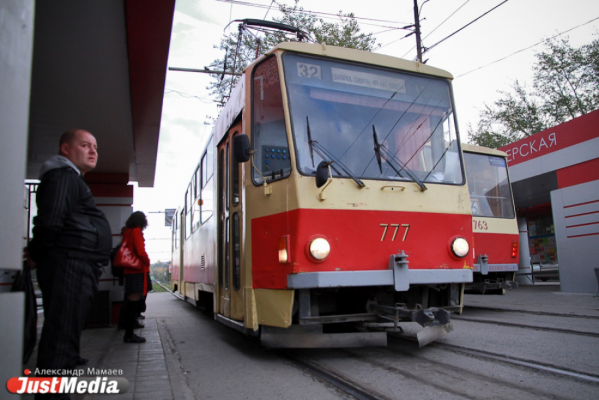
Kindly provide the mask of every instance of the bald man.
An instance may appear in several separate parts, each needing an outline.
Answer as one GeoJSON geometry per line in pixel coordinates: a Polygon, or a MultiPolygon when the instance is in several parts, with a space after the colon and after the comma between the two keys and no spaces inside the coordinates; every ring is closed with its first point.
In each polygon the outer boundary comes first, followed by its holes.
{"type": "Polygon", "coordinates": [[[83,176],[97,165],[98,155],[96,139],[90,132],[79,128],[63,133],[59,145],[59,154],[52,157],[42,165],[36,199],[38,212],[33,222],[33,238],[28,245],[30,267],[37,268],[37,277],[43,295],[44,315],[44,324],[38,350],[38,369],[71,369],[81,362],[79,355],[80,336],[91,301],[96,292],[102,265],[108,264],[112,241],[110,226],[103,212],[98,209],[83,176]]]}

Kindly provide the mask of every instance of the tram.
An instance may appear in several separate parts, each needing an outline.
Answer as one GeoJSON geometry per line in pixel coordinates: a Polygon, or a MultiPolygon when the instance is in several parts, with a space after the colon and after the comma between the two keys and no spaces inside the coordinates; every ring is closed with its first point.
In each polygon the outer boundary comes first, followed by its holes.
{"type": "Polygon", "coordinates": [[[219,116],[186,192],[184,204],[177,212],[173,229],[172,287],[193,304],[212,312],[216,320],[258,338],[263,345],[273,347],[324,347],[386,345],[388,331],[399,333],[404,322],[417,322],[422,328],[417,337],[424,344],[452,330],[449,312],[461,310],[464,284],[473,280],[473,221],[454,109],[450,73],[419,63],[368,52],[319,44],[283,42],[248,66],[219,116]]]}
{"type": "Polygon", "coordinates": [[[519,232],[516,217],[512,192],[507,167],[507,154],[501,151],[475,145],[463,144],[462,146],[473,218],[473,227],[474,243],[473,247],[474,271],[473,282],[466,284],[466,293],[493,294],[505,294],[507,290],[517,288],[518,284],[514,281],[515,275],[518,270],[519,250],[519,232]]]}

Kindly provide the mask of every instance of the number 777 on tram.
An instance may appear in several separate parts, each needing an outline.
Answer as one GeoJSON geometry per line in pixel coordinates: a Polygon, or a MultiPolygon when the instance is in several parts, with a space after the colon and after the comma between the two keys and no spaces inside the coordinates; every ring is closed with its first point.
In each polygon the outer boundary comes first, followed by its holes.
{"type": "Polygon", "coordinates": [[[212,310],[217,320],[257,337],[268,347],[297,347],[386,345],[387,331],[399,333],[403,322],[418,322],[423,328],[418,337],[426,342],[452,330],[449,312],[461,310],[464,283],[472,281],[472,218],[454,110],[450,73],[427,65],[363,51],[302,43],[282,43],[248,66],[216,122],[211,139],[189,187],[178,230],[174,234],[180,247],[173,250],[173,285],[192,302],[212,310]]]}

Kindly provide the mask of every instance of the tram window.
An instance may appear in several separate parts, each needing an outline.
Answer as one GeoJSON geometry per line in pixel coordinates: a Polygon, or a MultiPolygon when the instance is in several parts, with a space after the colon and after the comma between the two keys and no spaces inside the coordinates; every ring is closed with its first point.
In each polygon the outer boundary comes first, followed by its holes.
{"type": "Polygon", "coordinates": [[[212,178],[212,173],[209,174],[207,173],[208,169],[212,170],[213,168],[210,160],[213,153],[210,143],[212,143],[211,139],[207,150],[204,154],[202,158],[201,165],[202,169],[201,196],[200,196],[203,201],[201,208],[201,223],[205,222],[212,216],[213,212],[213,193],[214,191],[211,184],[208,184],[212,178]]]}
{"type": "Polygon", "coordinates": [[[218,255],[219,259],[218,266],[218,277],[219,285],[222,287],[224,279],[224,271],[223,273],[224,265],[224,230],[223,219],[225,214],[224,205],[224,186],[223,182],[224,174],[224,151],[222,148],[218,154],[218,195],[217,197],[219,214],[218,246],[218,255]]]}
{"type": "Polygon", "coordinates": [[[229,195],[230,193],[229,183],[230,181],[230,149],[229,142],[227,142],[225,149],[225,183],[224,188],[225,206],[228,210],[230,203],[229,195]]]}
{"type": "Polygon", "coordinates": [[[258,171],[252,171],[254,184],[259,185],[263,183],[263,178],[268,181],[279,179],[289,176],[291,169],[289,153],[289,146],[286,132],[284,114],[277,60],[275,56],[271,56],[256,67],[253,74],[253,119],[252,132],[254,155],[253,162],[258,171]]]}
{"type": "MultiPolygon", "coordinates": [[[[419,180],[423,182],[459,185],[464,183],[460,154],[458,133],[453,113],[451,89],[448,80],[428,76],[327,58],[306,56],[288,52],[282,56],[285,75],[291,124],[298,170],[305,175],[314,175],[318,164],[323,160],[336,159],[358,178],[397,181],[419,180]],[[323,158],[313,147],[324,149],[330,154],[323,158]]],[[[349,175],[338,169],[333,169],[333,174],[344,177],[349,175]]]]}
{"type": "Polygon", "coordinates": [[[466,169],[466,173],[470,195],[473,215],[478,216],[506,218],[510,219],[514,217],[514,209],[511,190],[507,174],[507,165],[504,158],[490,155],[469,153],[465,152],[464,157],[466,169]]]}
{"type": "Polygon", "coordinates": [[[206,154],[205,152],[205,157],[202,161],[202,172],[203,174],[202,187],[206,186],[207,182],[209,181],[213,174],[214,166],[214,140],[213,135],[209,141],[207,147],[206,154]]]}
{"type": "MultiPolygon", "coordinates": [[[[239,171],[240,167],[235,157],[232,158],[233,163],[232,170],[232,204],[234,207],[238,205],[240,201],[240,184],[239,171]]],[[[236,131],[234,135],[239,134],[236,131]]]]}
{"type": "Polygon", "coordinates": [[[201,163],[202,167],[202,178],[201,187],[203,188],[206,186],[207,182],[206,169],[207,171],[208,157],[207,152],[203,155],[201,163]]]}
{"type": "Polygon", "coordinates": [[[224,273],[225,273],[224,280],[224,288],[227,289],[229,288],[230,270],[230,253],[229,255],[230,247],[230,231],[229,227],[230,219],[226,217],[225,224],[225,255],[224,253],[225,258],[224,273]]]}
{"type": "MultiPolygon", "coordinates": [[[[171,228],[171,251],[173,251],[177,248],[176,239],[176,230],[177,232],[175,220],[174,219],[171,228]]],[[[175,212],[175,216],[176,218],[176,214],[175,212]]]]}
{"type": "Polygon", "coordinates": [[[241,272],[240,263],[240,230],[239,217],[238,213],[234,213],[233,218],[233,287],[236,291],[240,290],[240,270],[241,272]]]}
{"type": "Polygon", "coordinates": [[[195,194],[196,198],[199,198],[200,196],[202,185],[202,166],[200,163],[200,165],[196,171],[196,173],[194,177],[195,179],[195,183],[196,189],[195,194]]]}
{"type": "Polygon", "coordinates": [[[191,223],[192,195],[192,189],[191,184],[190,184],[186,193],[185,218],[185,234],[186,240],[191,234],[191,223]]]}
{"type": "Polygon", "coordinates": [[[194,232],[199,228],[200,222],[200,205],[198,201],[200,194],[200,184],[199,180],[201,176],[201,170],[199,166],[195,173],[192,181],[194,194],[192,204],[192,232],[194,232]]]}
{"type": "Polygon", "coordinates": [[[177,249],[179,248],[179,232],[180,228],[179,224],[180,212],[176,212],[173,218],[173,238],[174,248],[177,249]]]}

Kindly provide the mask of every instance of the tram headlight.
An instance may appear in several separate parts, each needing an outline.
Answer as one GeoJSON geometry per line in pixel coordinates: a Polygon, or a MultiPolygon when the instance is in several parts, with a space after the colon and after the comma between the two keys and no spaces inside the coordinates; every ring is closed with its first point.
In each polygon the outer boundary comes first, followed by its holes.
{"type": "Polygon", "coordinates": [[[330,252],[330,245],[328,241],[322,237],[318,237],[311,241],[309,247],[309,251],[311,256],[316,260],[321,261],[327,258],[330,252]]]}
{"type": "Polygon", "coordinates": [[[453,254],[454,255],[459,258],[462,258],[468,255],[470,249],[468,241],[462,237],[458,237],[454,238],[451,244],[451,250],[453,254]]]}

